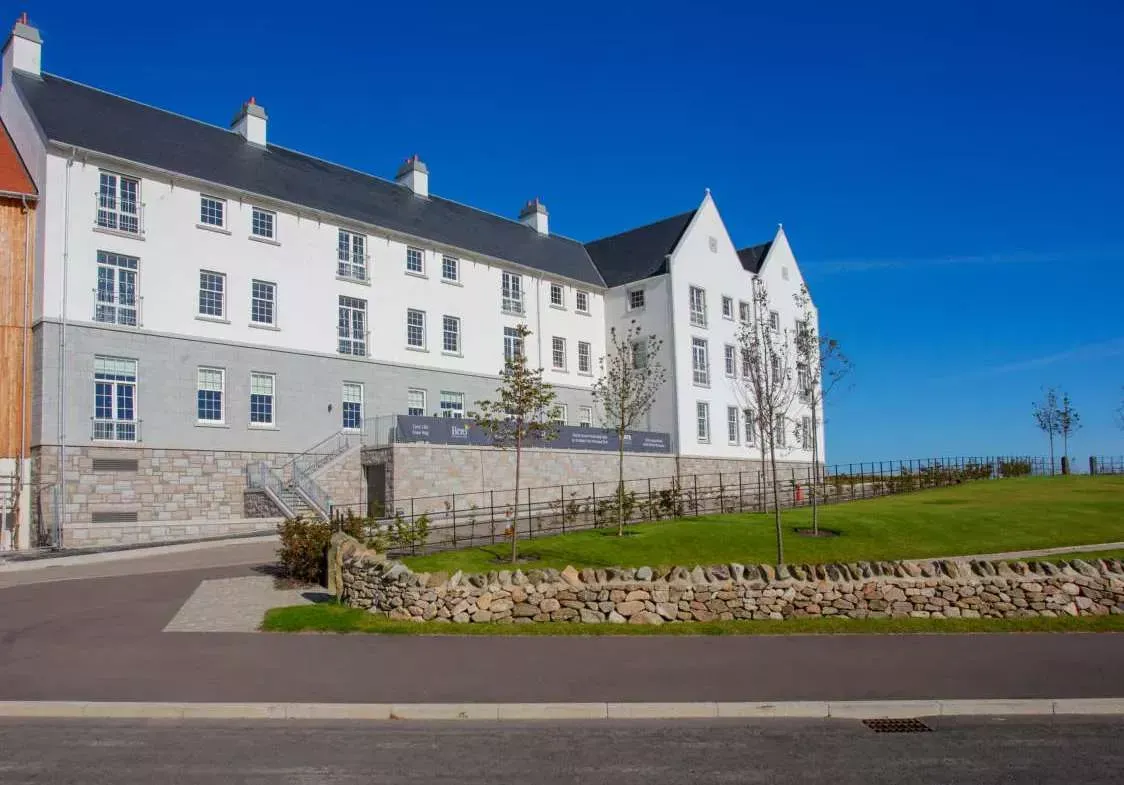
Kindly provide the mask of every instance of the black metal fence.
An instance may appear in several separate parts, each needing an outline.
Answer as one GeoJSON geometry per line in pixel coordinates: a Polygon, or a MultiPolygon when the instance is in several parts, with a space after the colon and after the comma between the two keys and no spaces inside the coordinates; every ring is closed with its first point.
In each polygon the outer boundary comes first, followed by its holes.
{"type": "Polygon", "coordinates": [[[1124,456],[1094,456],[1089,458],[1089,473],[1096,475],[1114,475],[1124,474],[1124,456]]]}
{"type": "Polygon", "coordinates": [[[776,490],[769,471],[754,470],[625,480],[621,489],[615,481],[593,482],[521,488],[517,499],[513,490],[498,490],[397,499],[387,510],[369,510],[366,504],[333,505],[333,515],[367,518],[367,529],[388,539],[393,552],[418,554],[508,541],[516,526],[520,540],[616,525],[620,508],[627,524],[729,513],[765,513],[776,509],[835,503],[911,492],[966,482],[1052,474],[1050,459],[1031,456],[991,456],[864,462],[823,467],[779,467],[776,490]]]}

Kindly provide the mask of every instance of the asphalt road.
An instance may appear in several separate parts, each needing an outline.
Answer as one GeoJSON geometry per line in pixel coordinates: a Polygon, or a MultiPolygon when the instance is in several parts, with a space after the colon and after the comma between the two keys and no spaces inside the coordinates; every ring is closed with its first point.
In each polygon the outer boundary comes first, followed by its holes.
{"type": "Polygon", "coordinates": [[[0,700],[80,700],[344,702],[741,701],[897,699],[1124,697],[1124,634],[1066,634],[887,636],[797,636],[630,638],[404,637],[161,632],[202,579],[255,573],[249,565],[34,584],[0,589],[0,700]]]}
{"type": "Polygon", "coordinates": [[[217,723],[0,720],[0,780],[7,785],[48,782],[54,785],[146,785],[157,782],[215,785],[234,783],[299,784],[488,782],[546,785],[553,783],[611,783],[615,785],[666,783],[798,783],[844,785],[913,785],[917,783],[1030,783],[1048,785],[1119,783],[1124,769],[1124,720],[1098,718],[1038,720],[992,718],[977,720],[931,720],[932,733],[878,734],[855,721],[716,721],[481,724],[460,723],[217,723]]]}

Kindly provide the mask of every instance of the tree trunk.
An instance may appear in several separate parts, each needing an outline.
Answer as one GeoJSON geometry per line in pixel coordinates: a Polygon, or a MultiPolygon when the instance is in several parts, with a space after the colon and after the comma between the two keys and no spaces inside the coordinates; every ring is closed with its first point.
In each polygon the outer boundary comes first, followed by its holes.
{"type": "Polygon", "coordinates": [[[813,452],[811,493],[812,521],[813,536],[818,536],[818,508],[817,501],[819,466],[818,461],[818,431],[817,404],[813,402],[811,419],[813,452]]]}
{"type": "Polygon", "coordinates": [[[1050,464],[1050,475],[1053,476],[1055,472],[1054,442],[1054,437],[1051,431],[1048,436],[1049,436],[1050,464]]]}
{"type": "Polygon", "coordinates": [[[777,565],[784,564],[782,522],[781,509],[779,501],[779,491],[777,479],[775,456],[775,447],[771,439],[769,446],[770,466],[773,475],[772,483],[775,511],[775,526],[777,542],[777,565]]]}
{"type": "Polygon", "coordinates": [[[522,435],[517,433],[516,440],[515,494],[512,523],[511,564],[517,563],[517,547],[519,498],[520,480],[521,456],[521,449],[522,435]]]}
{"type": "Polygon", "coordinates": [[[618,483],[617,496],[618,508],[617,512],[618,524],[618,536],[623,537],[624,516],[623,515],[623,467],[625,424],[625,400],[623,395],[621,399],[620,417],[618,421],[620,425],[618,433],[618,483]]]}

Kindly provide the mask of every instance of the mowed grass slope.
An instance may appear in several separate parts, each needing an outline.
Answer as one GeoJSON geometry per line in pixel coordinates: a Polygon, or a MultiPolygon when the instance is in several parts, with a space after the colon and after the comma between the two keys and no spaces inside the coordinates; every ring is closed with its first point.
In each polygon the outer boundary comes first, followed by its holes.
{"type": "MultiPolygon", "coordinates": [[[[972,481],[952,487],[820,507],[820,526],[840,531],[839,537],[817,539],[795,535],[792,528],[810,526],[810,509],[784,511],[786,563],[885,560],[975,554],[1124,541],[1124,476],[1068,477],[972,481]]],[[[730,514],[630,526],[630,535],[619,539],[612,528],[520,541],[521,555],[538,557],[529,567],[677,565],[772,562],[776,559],[773,517],[761,514],[730,514]]],[[[474,572],[501,569],[510,546],[504,544],[409,558],[403,560],[416,571],[459,570],[474,572]]]]}

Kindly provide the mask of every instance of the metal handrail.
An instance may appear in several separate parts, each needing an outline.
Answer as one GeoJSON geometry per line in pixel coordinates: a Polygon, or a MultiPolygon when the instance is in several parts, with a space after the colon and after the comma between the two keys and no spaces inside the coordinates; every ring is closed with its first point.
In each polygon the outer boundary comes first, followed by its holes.
{"type": "Polygon", "coordinates": [[[141,428],[142,420],[138,419],[129,420],[121,419],[91,417],[91,439],[98,441],[112,441],[134,443],[141,441],[141,428]],[[131,429],[132,437],[118,435],[120,434],[129,434],[131,429]]]}
{"type": "Polygon", "coordinates": [[[294,465],[292,469],[292,484],[296,491],[318,512],[328,521],[331,517],[332,502],[330,496],[312,478],[307,472],[294,465]]]}
{"type": "Polygon", "coordinates": [[[298,467],[303,471],[310,474],[333,458],[341,454],[351,447],[353,439],[359,436],[354,430],[341,430],[329,436],[284,464],[281,468],[281,474],[289,474],[294,467],[298,467]],[[332,449],[321,449],[330,444],[332,449]]]}

